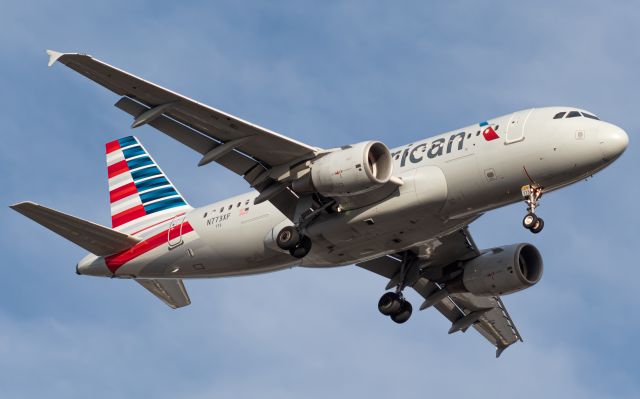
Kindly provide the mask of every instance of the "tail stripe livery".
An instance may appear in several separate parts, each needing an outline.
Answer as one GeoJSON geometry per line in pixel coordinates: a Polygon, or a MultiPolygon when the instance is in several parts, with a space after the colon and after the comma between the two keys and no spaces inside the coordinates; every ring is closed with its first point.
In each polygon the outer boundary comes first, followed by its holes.
{"type": "Polygon", "coordinates": [[[134,223],[134,221],[152,224],[160,218],[166,218],[168,212],[177,214],[191,208],[136,138],[131,135],[106,144],[106,153],[110,195],[112,225],[116,230],[129,232],[140,227],[142,223],[134,223]]]}

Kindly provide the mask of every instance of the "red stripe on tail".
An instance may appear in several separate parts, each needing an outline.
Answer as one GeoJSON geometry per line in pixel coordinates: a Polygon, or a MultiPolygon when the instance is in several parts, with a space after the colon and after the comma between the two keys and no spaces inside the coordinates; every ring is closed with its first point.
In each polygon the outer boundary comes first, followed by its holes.
{"type": "Polygon", "coordinates": [[[119,140],[114,140],[114,141],[107,143],[106,144],[106,154],[110,154],[110,153],[119,149],[120,149],[120,147],[119,140]]]}
{"type": "Polygon", "coordinates": [[[130,181],[130,183],[124,185],[120,187],[113,189],[110,193],[110,203],[113,203],[119,200],[127,197],[133,194],[137,193],[137,189],[134,183],[130,181]]]}
{"type": "Polygon", "coordinates": [[[111,178],[121,174],[122,173],[129,171],[129,169],[126,160],[122,160],[122,161],[116,163],[112,165],[108,166],[108,178],[111,178]]]}
{"type": "Polygon", "coordinates": [[[130,221],[146,215],[145,209],[142,205],[138,205],[134,207],[112,216],[112,227],[114,228],[126,223],[130,221]]]}

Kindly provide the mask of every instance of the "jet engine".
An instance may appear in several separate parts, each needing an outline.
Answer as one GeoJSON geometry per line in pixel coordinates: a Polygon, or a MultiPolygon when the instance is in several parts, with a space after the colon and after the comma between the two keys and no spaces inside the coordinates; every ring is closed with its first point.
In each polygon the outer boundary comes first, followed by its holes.
{"type": "Polygon", "coordinates": [[[474,259],[465,262],[462,277],[464,288],[474,295],[485,296],[503,295],[516,292],[532,286],[540,280],[543,272],[543,263],[542,258],[537,248],[530,244],[523,243],[495,248],[474,259]]]}
{"type": "Polygon", "coordinates": [[[315,191],[326,196],[350,196],[364,193],[374,189],[388,182],[391,177],[393,169],[393,161],[389,150],[383,143],[375,141],[368,141],[342,147],[313,161],[310,173],[294,183],[293,187],[295,191],[302,192],[315,191]]]}

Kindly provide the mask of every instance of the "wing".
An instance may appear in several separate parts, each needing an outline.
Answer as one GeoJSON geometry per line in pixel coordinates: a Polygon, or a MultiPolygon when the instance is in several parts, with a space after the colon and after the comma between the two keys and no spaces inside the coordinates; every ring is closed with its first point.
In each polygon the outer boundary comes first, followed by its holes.
{"type": "Polygon", "coordinates": [[[165,279],[161,280],[157,279],[136,279],[135,281],[169,306],[174,309],[189,305],[191,302],[183,283],[181,279],[165,279]]]}
{"type": "Polygon", "coordinates": [[[199,166],[212,162],[216,162],[242,176],[261,193],[260,200],[269,200],[287,216],[292,216],[297,196],[284,185],[277,182],[288,177],[292,166],[315,157],[321,150],[268,130],[159,86],[86,55],[73,53],[60,53],[48,50],[50,58],[49,66],[58,61],[106,88],[123,97],[116,103],[117,107],[135,117],[132,127],[149,124],[203,155],[199,166]]]}
{"type": "MultiPolygon", "coordinates": [[[[426,299],[420,310],[433,306],[453,323],[448,333],[466,331],[471,325],[492,344],[496,347],[496,358],[510,345],[522,339],[503,303],[499,297],[482,297],[467,293],[448,294],[439,284],[433,281],[447,273],[447,266],[457,262],[471,259],[481,254],[471,237],[466,227],[446,236],[432,240],[421,246],[411,249],[412,253],[420,259],[421,270],[407,275],[407,286],[410,286],[426,299]]],[[[356,264],[361,267],[390,279],[387,289],[398,284],[401,266],[401,255],[391,255],[356,264]]]]}

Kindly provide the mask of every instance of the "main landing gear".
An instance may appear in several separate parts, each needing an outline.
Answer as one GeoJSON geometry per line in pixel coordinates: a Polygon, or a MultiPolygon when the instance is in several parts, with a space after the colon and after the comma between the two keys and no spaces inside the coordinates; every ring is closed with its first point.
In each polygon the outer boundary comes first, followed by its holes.
{"type": "Polygon", "coordinates": [[[543,191],[542,187],[536,184],[526,185],[521,188],[522,195],[527,206],[527,214],[523,219],[523,227],[536,234],[542,231],[544,227],[544,220],[536,215],[535,212],[536,207],[539,206],[539,201],[542,195],[543,191]]]}
{"type": "Polygon", "coordinates": [[[404,297],[402,292],[405,287],[408,272],[412,265],[414,265],[416,257],[413,253],[408,251],[404,253],[399,273],[399,281],[397,286],[395,292],[387,292],[383,294],[378,303],[378,309],[383,315],[388,316],[395,322],[399,324],[405,323],[411,316],[412,312],[412,305],[404,297]]]}
{"type": "Polygon", "coordinates": [[[410,317],[412,313],[412,305],[403,296],[401,292],[386,292],[380,299],[378,303],[378,309],[383,315],[388,316],[396,323],[401,324],[407,321],[410,317]]]}
{"type": "Polygon", "coordinates": [[[298,229],[293,226],[287,226],[281,229],[276,238],[276,242],[279,247],[284,250],[288,250],[292,256],[299,259],[305,257],[310,251],[312,244],[311,240],[308,237],[301,234],[298,229]]]}

